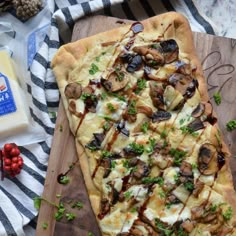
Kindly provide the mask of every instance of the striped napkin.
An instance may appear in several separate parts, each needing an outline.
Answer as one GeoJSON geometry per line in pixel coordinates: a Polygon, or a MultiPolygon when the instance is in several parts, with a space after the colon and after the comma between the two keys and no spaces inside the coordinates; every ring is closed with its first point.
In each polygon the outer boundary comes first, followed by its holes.
{"type": "Polygon", "coordinates": [[[131,1],[123,0],[95,0],[91,1],[85,0],[49,0],[44,2],[44,7],[47,7],[51,13],[49,30],[41,44],[40,48],[35,54],[30,69],[31,77],[27,83],[27,97],[31,100],[30,113],[36,123],[42,127],[45,133],[45,140],[41,142],[19,147],[25,164],[20,175],[14,178],[6,178],[0,184],[0,236],[7,235],[35,235],[35,231],[37,223],[37,211],[34,207],[33,198],[42,194],[43,188],[54,130],[56,119],[56,114],[59,103],[59,91],[52,71],[50,67],[50,63],[60,45],[70,42],[74,24],[78,20],[85,15],[98,14],[123,18],[127,18],[131,20],[142,20],[155,15],[170,11],[176,11],[185,15],[188,19],[193,31],[204,32],[211,34],[217,34],[215,25],[201,14],[192,0],[135,0],[131,1]]]}

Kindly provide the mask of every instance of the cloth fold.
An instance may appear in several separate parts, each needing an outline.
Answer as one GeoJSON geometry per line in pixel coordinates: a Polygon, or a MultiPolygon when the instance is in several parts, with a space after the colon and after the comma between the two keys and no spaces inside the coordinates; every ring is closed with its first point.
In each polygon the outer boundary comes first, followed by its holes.
{"type": "MultiPolygon", "coordinates": [[[[74,24],[78,20],[83,17],[93,14],[98,14],[117,17],[122,19],[141,20],[169,11],[176,11],[181,13],[187,17],[193,31],[203,32],[214,34],[218,32],[214,25],[210,23],[206,17],[199,12],[193,1],[189,0],[135,0],[131,1],[123,0],[95,0],[91,1],[85,0],[49,0],[45,2],[44,6],[51,13],[50,22],[45,22],[45,25],[49,23],[47,34],[44,37],[39,49],[34,55],[32,63],[29,69],[30,75],[26,82],[27,86],[27,96],[30,103],[30,113],[35,122],[44,130],[45,136],[45,140],[41,142],[19,147],[25,162],[22,173],[13,179],[7,178],[0,183],[0,191],[1,199],[6,199],[0,201],[0,236],[5,235],[31,235],[35,233],[36,224],[35,219],[38,213],[33,204],[33,198],[42,194],[52,140],[53,136],[60,96],[55,78],[50,67],[50,63],[60,45],[70,42],[74,24]],[[13,221],[13,216],[16,221],[13,221]]],[[[13,18],[15,13],[8,13],[13,18]]],[[[41,28],[36,24],[36,29],[41,28]]],[[[27,21],[23,23],[27,25],[27,21]]]]}

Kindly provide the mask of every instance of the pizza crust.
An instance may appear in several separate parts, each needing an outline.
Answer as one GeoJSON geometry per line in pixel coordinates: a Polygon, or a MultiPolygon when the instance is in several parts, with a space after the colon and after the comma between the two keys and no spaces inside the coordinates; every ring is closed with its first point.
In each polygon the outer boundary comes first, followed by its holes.
{"type": "MultiPolygon", "coordinates": [[[[76,126],[71,114],[68,110],[68,101],[64,94],[64,92],[66,85],[79,79],[76,75],[78,71],[82,71],[86,61],[90,63],[89,59],[91,55],[102,50],[100,45],[109,42],[112,44],[120,42],[130,29],[130,25],[125,25],[125,26],[105,32],[62,46],[58,51],[51,64],[58,83],[59,88],[65,108],[72,132],[76,136],[76,126]]],[[[197,57],[193,43],[193,36],[187,19],[183,16],[175,12],[171,12],[141,21],[144,27],[144,31],[138,34],[136,43],[140,44],[152,38],[160,38],[164,40],[175,39],[180,49],[179,55],[181,59],[189,61],[191,65],[195,65],[196,69],[194,73],[195,78],[197,78],[199,85],[198,91],[200,92],[201,102],[209,102],[209,97],[207,91],[207,86],[203,74],[200,62],[197,57]]],[[[213,189],[217,192],[223,195],[226,201],[230,203],[233,208],[234,212],[236,212],[236,200],[235,193],[233,189],[233,185],[232,176],[230,172],[229,161],[230,153],[221,136],[222,147],[221,151],[225,155],[226,163],[219,173],[213,189]]],[[[93,210],[96,216],[100,213],[101,193],[94,183],[92,177],[92,172],[95,168],[94,161],[90,160],[91,156],[83,152],[79,157],[82,171],[93,210]]],[[[217,143],[216,136],[218,128],[217,124],[212,128],[209,141],[213,143],[217,143]]],[[[85,149],[83,147],[76,138],[76,146],[78,153],[85,149]]],[[[89,79],[80,82],[84,85],[88,85],[89,79]]],[[[236,221],[236,217],[235,214],[231,221],[236,221]]],[[[112,233],[107,235],[113,235],[112,233]]]]}

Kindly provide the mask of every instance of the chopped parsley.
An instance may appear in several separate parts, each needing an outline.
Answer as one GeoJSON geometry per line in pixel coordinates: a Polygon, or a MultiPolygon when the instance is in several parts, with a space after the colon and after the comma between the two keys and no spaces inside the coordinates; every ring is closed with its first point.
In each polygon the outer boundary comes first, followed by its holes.
{"type": "Polygon", "coordinates": [[[78,201],[71,206],[73,208],[78,208],[79,210],[83,208],[83,203],[79,201],[78,201]]]}
{"type": "Polygon", "coordinates": [[[103,126],[103,129],[107,131],[108,129],[109,131],[110,126],[109,122],[105,122],[103,126]]]}
{"type": "Polygon", "coordinates": [[[126,102],[126,100],[125,96],[119,95],[118,93],[112,92],[107,92],[108,95],[111,96],[115,97],[120,100],[126,102]]]}
{"type": "Polygon", "coordinates": [[[111,169],[114,169],[115,168],[117,163],[115,162],[117,161],[113,160],[111,162],[111,169]]]}
{"type": "Polygon", "coordinates": [[[160,184],[158,185],[163,186],[164,182],[164,179],[163,178],[158,176],[159,177],[146,177],[142,178],[142,183],[145,184],[160,184]]]}
{"type": "Polygon", "coordinates": [[[137,81],[137,89],[135,91],[136,94],[139,94],[141,90],[142,90],[147,87],[146,83],[147,85],[147,81],[145,79],[139,78],[137,81]]]}
{"type": "Polygon", "coordinates": [[[184,158],[186,157],[187,153],[187,152],[172,148],[171,148],[169,152],[169,153],[173,158],[174,156],[173,162],[176,166],[180,166],[184,158]]]}
{"type": "Polygon", "coordinates": [[[131,100],[131,101],[128,107],[128,114],[131,115],[136,115],[137,114],[136,105],[136,101],[135,100],[131,100]]]}
{"type": "Polygon", "coordinates": [[[145,150],[149,153],[152,153],[154,151],[156,144],[156,140],[153,138],[149,138],[149,147],[145,150]]]}
{"type": "Polygon", "coordinates": [[[166,193],[165,192],[161,190],[162,191],[158,192],[159,197],[163,199],[166,197],[166,193]]]}
{"type": "Polygon", "coordinates": [[[183,125],[183,124],[185,121],[186,120],[182,118],[181,120],[180,118],[179,124],[182,125],[183,125]]]}
{"type": "Polygon", "coordinates": [[[145,150],[144,145],[133,142],[129,144],[128,147],[129,148],[136,154],[138,155],[142,155],[144,151],[145,150]]]}
{"type": "Polygon", "coordinates": [[[91,232],[88,232],[88,236],[93,236],[95,235],[91,232]]]}
{"type": "Polygon", "coordinates": [[[198,165],[197,167],[197,163],[193,163],[191,164],[192,168],[193,169],[197,169],[198,165]]]}
{"type": "Polygon", "coordinates": [[[165,207],[168,209],[170,209],[173,204],[172,202],[169,202],[165,204],[165,207]]]}
{"type": "Polygon", "coordinates": [[[160,135],[161,139],[165,139],[167,136],[167,132],[165,128],[161,133],[160,135]]]}
{"type": "Polygon", "coordinates": [[[111,103],[107,103],[107,108],[108,108],[110,112],[114,112],[116,110],[113,104],[111,103]]]}
{"type": "Polygon", "coordinates": [[[124,72],[119,72],[118,71],[117,76],[118,81],[122,81],[123,80],[125,76],[124,72]]]}
{"type": "Polygon", "coordinates": [[[226,125],[226,127],[228,131],[234,131],[232,130],[236,129],[236,120],[233,120],[229,121],[226,125]]]}
{"type": "Polygon", "coordinates": [[[194,137],[198,136],[198,132],[196,132],[191,128],[187,126],[184,126],[180,127],[180,129],[181,130],[183,134],[190,134],[194,137]]]}
{"type": "Polygon", "coordinates": [[[148,122],[144,122],[141,126],[141,128],[140,128],[143,133],[147,133],[149,127],[149,123],[148,122]]]}
{"type": "Polygon", "coordinates": [[[124,197],[127,199],[131,197],[132,195],[132,191],[127,191],[124,193],[124,197]]]}
{"type": "Polygon", "coordinates": [[[217,208],[217,205],[215,204],[211,206],[210,209],[211,212],[216,212],[217,208]]]}
{"type": "Polygon", "coordinates": [[[101,62],[100,61],[101,56],[106,54],[106,52],[102,52],[100,56],[96,56],[95,59],[97,62],[101,62]]]}
{"type": "Polygon", "coordinates": [[[159,219],[155,218],[155,224],[156,228],[162,232],[164,236],[171,236],[173,232],[174,231],[170,229],[166,229],[168,228],[163,224],[165,223],[162,223],[159,219]]]}
{"type": "Polygon", "coordinates": [[[104,100],[107,98],[107,93],[103,92],[101,94],[101,99],[104,100]]]}
{"type": "Polygon", "coordinates": [[[219,92],[215,92],[213,95],[214,100],[216,104],[216,105],[220,105],[221,103],[221,94],[219,92]]]}
{"type": "Polygon", "coordinates": [[[93,75],[99,71],[99,69],[97,65],[93,63],[92,62],[91,67],[89,70],[89,74],[92,75],[93,75]]]}
{"type": "Polygon", "coordinates": [[[158,49],[158,44],[153,44],[152,43],[151,48],[158,49]]]}
{"type": "Polygon", "coordinates": [[[42,225],[42,228],[46,230],[48,227],[48,223],[44,222],[42,225]]]}
{"type": "Polygon", "coordinates": [[[123,160],[123,167],[126,167],[124,168],[129,169],[130,168],[129,163],[129,161],[127,160],[123,160]]]}
{"type": "Polygon", "coordinates": [[[71,220],[75,219],[76,215],[73,213],[66,213],[66,217],[68,221],[72,221],[71,220]]]}
{"type": "Polygon", "coordinates": [[[227,221],[228,221],[232,218],[233,212],[233,211],[232,207],[228,207],[228,208],[223,214],[224,219],[227,221]]]}
{"type": "Polygon", "coordinates": [[[101,154],[101,158],[110,158],[112,155],[112,153],[106,150],[103,150],[101,154]]]}
{"type": "Polygon", "coordinates": [[[194,190],[194,184],[192,182],[188,181],[184,183],[184,188],[189,191],[190,191],[190,192],[194,190]]]}
{"type": "Polygon", "coordinates": [[[58,211],[54,214],[54,217],[56,220],[57,221],[61,220],[63,218],[65,210],[63,203],[60,203],[58,207],[58,211]]]}
{"type": "Polygon", "coordinates": [[[180,175],[179,173],[178,173],[174,175],[174,180],[177,185],[179,184],[180,180],[179,181],[180,175]]]}
{"type": "Polygon", "coordinates": [[[96,99],[96,95],[87,93],[83,93],[80,98],[82,99],[80,100],[84,100],[83,101],[89,98],[93,99],[92,100],[96,99]]]}
{"type": "Polygon", "coordinates": [[[66,175],[62,175],[64,176],[60,176],[59,182],[62,184],[68,184],[70,182],[70,178],[66,175]]]}

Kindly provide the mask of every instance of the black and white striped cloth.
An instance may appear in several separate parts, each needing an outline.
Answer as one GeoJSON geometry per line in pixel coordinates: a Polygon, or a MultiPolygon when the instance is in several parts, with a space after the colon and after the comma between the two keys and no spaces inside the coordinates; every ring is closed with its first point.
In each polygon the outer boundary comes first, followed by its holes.
{"type": "Polygon", "coordinates": [[[176,11],[185,15],[189,21],[193,31],[204,32],[211,34],[217,34],[216,29],[210,21],[200,13],[194,1],[190,0],[135,0],[131,1],[123,0],[95,0],[91,1],[85,0],[48,0],[45,7],[49,8],[52,18],[49,33],[47,34],[41,47],[35,56],[30,69],[31,75],[31,79],[27,84],[27,95],[32,102],[30,109],[31,115],[38,124],[43,128],[46,135],[45,141],[22,147],[20,149],[25,162],[24,168],[20,175],[15,178],[9,179],[7,178],[0,183],[0,236],[11,235],[34,235],[37,222],[36,217],[38,213],[33,204],[33,198],[42,194],[50,150],[56,119],[52,114],[56,113],[59,103],[59,91],[52,71],[50,67],[50,63],[60,45],[64,44],[70,41],[74,23],[82,17],[93,13],[135,20],[142,20],[155,15],[170,11],[176,11]]]}

